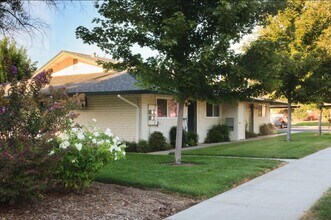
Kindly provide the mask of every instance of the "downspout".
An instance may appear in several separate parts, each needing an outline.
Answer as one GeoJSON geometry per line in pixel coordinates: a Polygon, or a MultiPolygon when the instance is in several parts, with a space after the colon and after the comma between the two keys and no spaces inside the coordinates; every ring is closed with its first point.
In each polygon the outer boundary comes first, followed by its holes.
{"type": "Polygon", "coordinates": [[[130,101],[118,94],[117,97],[130,105],[136,108],[136,141],[138,142],[140,138],[140,132],[139,125],[140,127],[139,112],[139,106],[130,101]]]}

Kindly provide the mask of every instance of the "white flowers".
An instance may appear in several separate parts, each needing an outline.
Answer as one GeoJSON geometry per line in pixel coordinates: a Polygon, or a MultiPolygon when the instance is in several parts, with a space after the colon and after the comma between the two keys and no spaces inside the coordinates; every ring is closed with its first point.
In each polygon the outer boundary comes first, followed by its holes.
{"type": "Polygon", "coordinates": [[[103,140],[101,140],[97,142],[97,145],[100,145],[104,143],[106,141],[103,140]]]}
{"type": "Polygon", "coordinates": [[[92,120],[94,123],[97,122],[97,121],[94,117],[92,120]]]}
{"type": "Polygon", "coordinates": [[[59,145],[59,146],[61,149],[65,149],[70,146],[70,145],[69,141],[66,140],[59,145]]]}
{"type": "Polygon", "coordinates": [[[77,134],[77,138],[80,140],[86,139],[85,138],[85,134],[84,136],[83,132],[81,132],[77,134]]]}
{"type": "Polygon", "coordinates": [[[55,151],[54,150],[50,151],[51,152],[47,155],[51,155],[49,156],[54,155],[55,151]]]}
{"type": "Polygon", "coordinates": [[[78,150],[80,151],[82,148],[82,144],[80,143],[76,143],[75,146],[77,149],[78,150]]]}
{"type": "Polygon", "coordinates": [[[78,129],[79,128],[74,127],[71,129],[72,133],[77,133],[78,129]]]}
{"type": "Polygon", "coordinates": [[[69,138],[70,137],[66,134],[61,134],[61,139],[64,140],[68,140],[69,138]]]}
{"type": "Polygon", "coordinates": [[[95,132],[93,132],[93,134],[95,137],[99,137],[100,135],[101,134],[97,131],[95,132]]]}
{"type": "MultiPolygon", "coordinates": [[[[67,153],[68,152],[76,157],[74,160],[71,156],[68,158],[70,163],[82,163],[85,159],[83,158],[78,161],[76,156],[79,155],[83,156],[81,151],[88,150],[91,157],[98,152],[101,152],[107,155],[107,161],[113,160],[122,159],[125,155],[124,150],[126,146],[121,142],[120,138],[114,135],[108,127],[103,131],[96,127],[92,125],[88,129],[84,127],[80,127],[77,123],[75,126],[71,126],[64,134],[61,134],[62,141],[59,146],[60,149],[67,149],[67,153]]],[[[49,152],[49,156],[55,154],[57,150],[49,152]]],[[[84,155],[87,160],[89,156],[84,155]]],[[[96,122],[96,120],[94,119],[91,121],[96,122]]]]}
{"type": "Polygon", "coordinates": [[[110,137],[114,136],[113,135],[109,128],[107,128],[104,133],[108,136],[110,137]]]}

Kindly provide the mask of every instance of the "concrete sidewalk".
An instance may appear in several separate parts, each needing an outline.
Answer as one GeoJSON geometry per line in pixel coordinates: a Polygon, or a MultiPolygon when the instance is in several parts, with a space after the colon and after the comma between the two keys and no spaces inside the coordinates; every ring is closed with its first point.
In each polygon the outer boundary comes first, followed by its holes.
{"type": "Polygon", "coordinates": [[[170,220],[208,220],[243,220],[298,220],[331,186],[331,147],[323,150],[293,162],[250,181],[224,193],[202,202],[188,209],[166,218],[170,220]]]}

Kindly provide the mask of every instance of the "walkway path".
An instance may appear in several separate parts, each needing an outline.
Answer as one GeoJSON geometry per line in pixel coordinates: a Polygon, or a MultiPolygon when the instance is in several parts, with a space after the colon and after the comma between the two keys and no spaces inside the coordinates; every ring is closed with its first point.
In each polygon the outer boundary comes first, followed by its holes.
{"type": "Polygon", "coordinates": [[[224,193],[202,202],[188,209],[166,218],[170,220],[223,220],[274,220],[298,220],[331,186],[331,147],[323,150],[293,162],[250,181],[224,193]]]}

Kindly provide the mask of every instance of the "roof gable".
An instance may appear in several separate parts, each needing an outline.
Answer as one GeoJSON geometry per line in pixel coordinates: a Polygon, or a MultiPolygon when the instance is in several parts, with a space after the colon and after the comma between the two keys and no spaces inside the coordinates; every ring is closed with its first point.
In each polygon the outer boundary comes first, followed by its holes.
{"type": "Polygon", "coordinates": [[[41,68],[37,71],[35,75],[46,69],[53,69],[50,85],[58,88],[63,87],[67,89],[68,93],[119,93],[144,93],[149,92],[138,85],[136,78],[125,71],[121,72],[111,71],[106,71],[96,62],[99,60],[107,62],[117,62],[110,59],[98,57],[80,53],[66,51],[62,51],[58,54],[41,68]]]}
{"type": "Polygon", "coordinates": [[[116,62],[114,60],[91,55],[74,52],[66,51],[62,51],[59,53],[48,62],[35,72],[34,76],[44,70],[52,69],[54,74],[51,75],[73,75],[80,74],[104,72],[104,70],[101,65],[98,64],[97,61],[116,62]]]}

